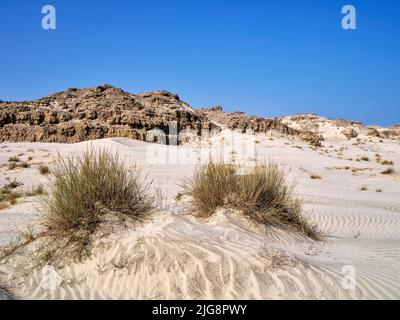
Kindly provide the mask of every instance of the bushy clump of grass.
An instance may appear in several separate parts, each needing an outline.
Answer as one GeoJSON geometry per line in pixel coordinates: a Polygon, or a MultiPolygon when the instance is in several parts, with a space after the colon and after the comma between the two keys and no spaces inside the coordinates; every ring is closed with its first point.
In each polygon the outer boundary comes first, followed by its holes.
{"type": "Polygon", "coordinates": [[[40,165],[38,169],[40,173],[40,174],[45,175],[49,174],[50,172],[49,168],[47,167],[49,166],[41,165],[40,165]]]}
{"type": "Polygon", "coordinates": [[[392,168],[389,168],[385,169],[385,170],[381,172],[381,174],[386,175],[390,175],[395,173],[395,170],[392,168]]]}
{"type": "Polygon", "coordinates": [[[25,192],[25,196],[30,197],[36,196],[39,195],[45,195],[46,193],[45,189],[44,189],[43,185],[39,185],[35,187],[33,187],[29,190],[25,192]]]}
{"type": "Polygon", "coordinates": [[[123,163],[116,154],[103,150],[97,152],[92,149],[87,151],[81,156],[68,158],[64,160],[60,159],[59,166],[52,174],[53,180],[51,187],[51,197],[44,200],[45,222],[49,236],[58,244],[46,249],[45,259],[47,260],[51,257],[57,259],[58,254],[66,254],[64,249],[61,253],[60,247],[68,247],[73,258],[83,258],[86,254],[92,236],[98,229],[106,215],[111,215],[123,220],[130,219],[134,221],[141,220],[150,213],[154,200],[150,195],[150,183],[140,176],[139,170],[135,167],[133,171],[128,171],[123,163]]]}
{"type": "Polygon", "coordinates": [[[363,161],[370,161],[369,157],[366,156],[362,156],[360,159],[363,161]]]}
{"type": "Polygon", "coordinates": [[[18,166],[18,167],[23,168],[29,168],[30,166],[31,165],[26,162],[25,161],[21,162],[18,166]]]}
{"type": "Polygon", "coordinates": [[[0,191],[0,203],[4,203],[3,204],[3,207],[7,207],[4,204],[10,205],[14,205],[17,203],[17,199],[21,198],[24,195],[20,192],[5,188],[1,188],[0,191]]]}
{"type": "Polygon", "coordinates": [[[13,156],[9,158],[8,162],[20,162],[21,161],[19,157],[17,156],[13,156]]]}
{"type": "Polygon", "coordinates": [[[394,162],[393,161],[385,160],[381,162],[382,165],[391,166],[395,165],[394,164],[394,162]]]}
{"type": "Polygon", "coordinates": [[[13,170],[17,168],[17,163],[13,162],[10,162],[8,165],[8,170],[13,170]]]}
{"type": "Polygon", "coordinates": [[[200,217],[206,218],[214,214],[217,208],[222,207],[237,209],[251,220],[266,226],[272,225],[295,230],[315,239],[318,237],[316,232],[301,215],[301,202],[293,196],[293,185],[287,184],[286,173],[280,170],[277,165],[271,163],[267,165],[256,165],[250,173],[245,175],[237,175],[237,166],[220,163],[210,163],[195,170],[193,177],[185,180],[182,185],[185,193],[192,198],[193,211],[200,217]]]}

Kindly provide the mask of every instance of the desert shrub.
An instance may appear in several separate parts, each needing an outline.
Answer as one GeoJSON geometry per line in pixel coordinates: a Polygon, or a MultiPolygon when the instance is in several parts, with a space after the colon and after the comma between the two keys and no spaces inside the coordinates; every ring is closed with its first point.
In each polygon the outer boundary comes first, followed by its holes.
{"type": "Polygon", "coordinates": [[[0,202],[3,203],[7,203],[10,205],[14,205],[17,203],[17,199],[23,196],[21,192],[10,190],[12,189],[2,188],[0,190],[0,202]]]}
{"type": "Polygon", "coordinates": [[[49,168],[47,167],[49,166],[41,165],[40,165],[38,169],[40,173],[40,174],[45,175],[49,174],[50,172],[49,168]]]}
{"type": "Polygon", "coordinates": [[[365,156],[364,156],[360,158],[362,161],[370,161],[369,157],[365,156]]]}
{"type": "Polygon", "coordinates": [[[39,185],[35,187],[34,187],[29,190],[25,192],[25,196],[30,197],[40,195],[45,195],[46,193],[44,188],[43,185],[39,185]]]}
{"type": "Polygon", "coordinates": [[[272,225],[295,230],[313,238],[317,238],[316,232],[301,215],[301,202],[293,196],[293,185],[287,184],[286,173],[280,170],[277,165],[271,163],[267,165],[256,165],[248,175],[237,175],[237,167],[232,165],[219,163],[210,163],[196,169],[192,177],[185,180],[182,185],[185,193],[191,197],[193,210],[198,216],[205,218],[210,216],[220,207],[233,208],[238,210],[251,220],[266,226],[272,225]]]}
{"type": "Polygon", "coordinates": [[[362,186],[360,189],[360,191],[368,191],[368,188],[366,186],[362,186]]]}
{"type": "Polygon", "coordinates": [[[396,171],[392,168],[389,168],[385,169],[385,170],[381,172],[381,174],[386,175],[394,174],[395,172],[396,171]]]}
{"type": "Polygon", "coordinates": [[[8,164],[8,168],[9,170],[13,170],[17,168],[17,164],[15,162],[11,162],[8,164]]]}
{"type": "Polygon", "coordinates": [[[394,162],[393,161],[385,160],[381,162],[382,165],[391,166],[395,165],[394,164],[394,162]]]}
{"type": "Polygon", "coordinates": [[[10,182],[4,186],[4,189],[10,189],[8,190],[14,189],[23,185],[23,183],[19,182],[14,179],[14,180],[10,182]]]}
{"type": "Polygon", "coordinates": [[[64,160],[60,159],[58,167],[52,175],[53,180],[50,189],[52,195],[44,200],[45,223],[50,237],[56,240],[57,245],[46,249],[46,259],[50,257],[57,258],[58,253],[64,255],[65,251],[59,250],[60,246],[68,247],[74,258],[81,258],[86,255],[86,249],[90,243],[91,237],[98,229],[106,215],[111,215],[122,220],[130,219],[134,221],[142,220],[151,211],[153,200],[150,194],[150,184],[140,177],[140,171],[135,167],[132,171],[128,171],[118,155],[105,150],[98,151],[88,150],[81,156],[68,158],[64,160]]]}
{"type": "Polygon", "coordinates": [[[322,176],[316,175],[312,175],[311,174],[310,179],[317,180],[323,179],[320,177],[322,176]]]}
{"type": "Polygon", "coordinates": [[[21,161],[19,157],[17,156],[13,156],[9,158],[8,162],[20,162],[21,161]]]}
{"type": "Polygon", "coordinates": [[[383,190],[379,188],[380,189],[376,189],[377,194],[378,193],[382,193],[383,191],[383,190]]]}
{"type": "Polygon", "coordinates": [[[24,161],[20,163],[19,166],[19,167],[24,168],[28,168],[31,166],[26,162],[24,161]]]}

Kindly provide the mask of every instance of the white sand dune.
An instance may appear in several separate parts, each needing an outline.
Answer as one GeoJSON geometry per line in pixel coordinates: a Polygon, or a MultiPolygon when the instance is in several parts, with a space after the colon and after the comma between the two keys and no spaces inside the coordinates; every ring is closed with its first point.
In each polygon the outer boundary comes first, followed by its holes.
{"type": "MultiPolygon", "coordinates": [[[[400,299],[400,180],[398,174],[387,176],[379,174],[385,167],[372,160],[374,153],[379,152],[383,158],[395,161],[395,168],[398,172],[400,161],[400,144],[387,140],[382,144],[367,141],[361,146],[353,146],[350,142],[333,140],[324,144],[336,146],[326,153],[311,149],[302,142],[277,135],[271,141],[269,136],[259,135],[256,144],[258,160],[273,160],[291,170],[290,177],[298,182],[297,193],[304,201],[304,212],[325,236],[324,240],[316,242],[284,230],[271,229],[266,233],[234,212],[220,209],[210,220],[200,221],[189,215],[181,215],[180,206],[174,202],[181,179],[191,173],[197,163],[149,163],[149,149],[156,145],[125,139],[108,139],[91,142],[96,147],[108,147],[118,151],[130,164],[134,161],[139,164],[154,182],[166,192],[169,205],[165,210],[157,213],[147,222],[132,229],[117,228],[112,235],[99,239],[94,243],[92,256],[84,262],[71,264],[57,270],[56,285],[52,290],[43,285],[47,275],[41,269],[33,269],[32,247],[28,247],[0,265],[0,283],[6,284],[17,298],[30,299],[400,299]],[[355,287],[349,286],[346,277],[348,270],[354,271],[355,287]],[[366,153],[372,158],[369,162],[348,161],[366,153]],[[345,145],[344,155],[339,157],[333,149],[345,145]],[[310,180],[310,174],[320,175],[322,180],[310,180]],[[351,168],[368,169],[363,171],[352,172],[351,168]],[[382,189],[382,193],[374,192],[378,188],[382,189]],[[367,191],[359,190],[366,185],[367,191]],[[350,169],[341,169],[347,165],[350,169]]],[[[0,243],[6,244],[18,235],[18,231],[38,221],[40,214],[35,208],[36,198],[27,198],[19,202],[16,206],[0,211],[0,243]]],[[[58,151],[63,157],[72,152],[82,152],[90,142],[70,145],[37,143],[10,143],[0,150],[0,165],[7,162],[8,157],[19,152],[28,154],[28,149],[34,149],[34,160],[51,164],[58,151]]],[[[0,169],[0,184],[6,183],[6,177],[12,177],[28,186],[47,182],[34,167],[9,172],[6,167],[0,169]]],[[[198,143],[179,147],[156,146],[161,150],[173,148],[190,152],[193,160],[199,157],[198,143]]]]}

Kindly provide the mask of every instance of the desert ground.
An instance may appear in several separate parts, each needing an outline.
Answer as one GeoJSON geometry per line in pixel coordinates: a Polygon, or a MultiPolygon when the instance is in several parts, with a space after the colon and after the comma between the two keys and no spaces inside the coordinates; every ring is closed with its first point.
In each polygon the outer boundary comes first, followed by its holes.
{"type": "MultiPolygon", "coordinates": [[[[299,139],[271,131],[267,134],[241,135],[241,139],[253,139],[255,151],[252,161],[273,161],[289,173],[289,179],[296,182],[295,195],[303,201],[303,212],[324,236],[318,242],[298,234],[276,228],[263,229],[247,220],[233,210],[220,209],[209,219],[200,219],[187,212],[184,199],[178,197],[181,181],[192,173],[204,155],[204,143],[192,142],[179,146],[167,146],[124,138],[113,138],[69,144],[53,143],[0,143],[0,186],[14,180],[24,184],[18,188],[32,188],[40,184],[46,188],[50,177],[40,174],[38,167],[44,164],[52,170],[58,158],[81,153],[89,147],[105,148],[119,153],[128,166],[137,163],[165,196],[163,206],[146,221],[131,228],[115,228],[106,236],[96,239],[90,258],[81,262],[73,262],[56,268],[52,278],[53,286],[46,285],[46,271],[35,266],[33,249],[29,245],[1,262],[0,269],[1,298],[30,299],[400,299],[400,160],[400,143],[395,140],[359,135],[358,140],[338,138],[335,134],[326,135],[322,147],[316,148],[299,139]],[[13,155],[28,163],[28,167],[9,168],[9,159],[13,155]],[[388,166],[382,164],[382,160],[393,161],[392,174],[382,174],[388,166]]],[[[18,199],[16,204],[0,210],[0,244],[4,246],[17,241],[25,234],[40,230],[41,210],[39,196],[28,196],[18,199]]],[[[224,130],[207,141],[213,153],[230,145],[231,131],[224,130]]],[[[239,149],[228,152],[237,162],[249,163],[239,149]]]]}

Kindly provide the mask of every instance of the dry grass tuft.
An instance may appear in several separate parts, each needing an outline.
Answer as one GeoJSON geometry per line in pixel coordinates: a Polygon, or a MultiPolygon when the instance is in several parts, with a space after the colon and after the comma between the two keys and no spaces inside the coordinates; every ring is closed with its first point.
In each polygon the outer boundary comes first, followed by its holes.
{"type": "Polygon", "coordinates": [[[272,225],[294,230],[315,239],[319,238],[316,232],[301,215],[301,202],[293,197],[293,185],[288,185],[285,172],[279,170],[278,166],[271,163],[267,165],[256,165],[248,175],[237,175],[237,167],[232,165],[219,163],[210,163],[195,170],[193,177],[184,181],[182,186],[186,195],[191,196],[193,210],[200,217],[207,218],[214,214],[217,208],[222,207],[237,209],[254,222],[267,226],[272,225]]]}
{"type": "Polygon", "coordinates": [[[45,220],[45,226],[48,231],[49,238],[53,240],[42,252],[42,260],[56,260],[62,256],[69,255],[73,258],[81,259],[88,255],[87,250],[90,244],[92,236],[99,228],[107,215],[123,220],[141,221],[150,213],[154,200],[150,195],[150,184],[140,177],[140,171],[135,167],[133,171],[128,171],[117,155],[105,150],[96,152],[92,149],[85,152],[82,156],[69,158],[65,160],[60,159],[59,168],[52,174],[53,180],[51,188],[51,197],[44,200],[45,220]]]}
{"type": "Polygon", "coordinates": [[[310,179],[317,180],[323,179],[320,177],[322,176],[316,175],[312,175],[311,174],[310,179]]]}
{"type": "Polygon", "coordinates": [[[40,165],[38,169],[40,173],[40,174],[45,175],[49,174],[50,172],[49,168],[47,167],[49,166],[41,165],[40,165]]]}
{"type": "Polygon", "coordinates": [[[394,164],[394,162],[393,161],[385,160],[381,162],[382,165],[391,166],[395,165],[394,164]]]}
{"type": "Polygon", "coordinates": [[[381,172],[381,174],[386,175],[390,175],[395,173],[395,170],[392,168],[389,168],[385,169],[385,170],[381,172]]]}
{"type": "Polygon", "coordinates": [[[5,188],[1,188],[0,191],[0,203],[2,203],[2,205],[3,209],[9,207],[10,205],[14,205],[17,203],[17,199],[21,198],[24,195],[20,192],[5,188]]]}
{"type": "Polygon", "coordinates": [[[17,156],[13,156],[9,158],[8,162],[20,162],[21,161],[19,157],[17,156]]]}
{"type": "Polygon", "coordinates": [[[29,168],[30,166],[31,165],[26,162],[24,161],[20,163],[19,166],[19,167],[24,168],[29,168]]]}
{"type": "Polygon", "coordinates": [[[13,170],[17,168],[17,163],[13,162],[10,162],[8,166],[8,170],[13,170]]]}

